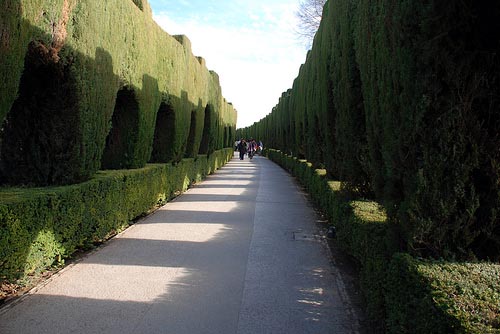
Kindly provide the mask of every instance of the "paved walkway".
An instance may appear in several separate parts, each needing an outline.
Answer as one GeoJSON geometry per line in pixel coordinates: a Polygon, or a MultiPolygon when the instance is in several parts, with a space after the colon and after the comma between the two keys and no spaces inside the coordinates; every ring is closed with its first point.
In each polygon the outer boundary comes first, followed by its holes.
{"type": "Polygon", "coordinates": [[[217,333],[257,334],[276,333],[357,333],[357,321],[351,310],[338,270],[333,266],[328,249],[317,237],[316,215],[290,176],[277,165],[262,157],[256,157],[251,161],[234,159],[226,166],[176,199],[122,233],[78,263],[67,268],[18,302],[0,310],[0,333],[117,333],[121,334],[136,333],[217,333]]]}

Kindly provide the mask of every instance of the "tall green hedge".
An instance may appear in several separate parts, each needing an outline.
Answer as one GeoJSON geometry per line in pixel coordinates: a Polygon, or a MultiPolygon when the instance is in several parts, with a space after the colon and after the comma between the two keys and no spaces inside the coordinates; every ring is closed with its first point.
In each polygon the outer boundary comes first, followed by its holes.
{"type": "Polygon", "coordinates": [[[500,137],[497,132],[500,127],[500,3],[489,4],[479,1],[420,1],[364,0],[358,1],[338,0],[326,2],[323,18],[312,47],[293,84],[268,116],[238,133],[260,138],[264,143],[300,158],[305,158],[316,166],[326,166],[329,175],[341,181],[344,190],[374,198],[386,208],[391,225],[407,250],[421,257],[500,260],[500,183],[500,137]]]}
{"type": "Polygon", "coordinates": [[[500,171],[497,166],[500,157],[494,148],[500,144],[497,131],[500,120],[498,109],[500,101],[498,93],[500,64],[498,55],[500,4],[491,6],[475,1],[441,3],[436,0],[425,5],[416,1],[406,1],[395,4],[385,1],[368,1],[359,3],[358,23],[354,34],[357,42],[356,51],[363,84],[364,99],[369,128],[367,132],[372,154],[371,173],[374,180],[374,190],[404,231],[410,249],[418,250],[423,255],[468,257],[472,256],[498,258],[500,253],[496,213],[500,205],[498,179],[500,171]]]}
{"type": "Polygon", "coordinates": [[[343,181],[343,186],[351,191],[369,195],[371,191],[371,183],[369,169],[369,162],[366,132],[366,124],[360,74],[355,58],[353,33],[356,9],[356,3],[351,1],[336,1],[330,5],[336,16],[326,15],[325,20],[331,23],[331,31],[330,35],[332,39],[331,58],[331,77],[337,79],[332,81],[331,91],[333,95],[334,107],[328,110],[330,117],[334,117],[337,126],[333,128],[330,141],[336,141],[335,151],[330,154],[329,159],[325,160],[327,169],[338,169],[338,178],[343,181]]]}
{"type": "Polygon", "coordinates": [[[185,156],[196,157],[204,128],[204,110],[209,103],[214,109],[213,132],[218,134],[217,149],[224,146],[224,129],[236,126],[236,111],[222,96],[218,77],[207,69],[203,59],[192,54],[189,40],[184,36],[170,36],[153,21],[148,1],[112,0],[108,1],[88,0],[5,0],[0,5],[0,73],[4,79],[0,87],[0,119],[2,123],[0,165],[3,182],[10,184],[59,185],[81,182],[90,178],[100,168],[141,168],[151,159],[155,139],[164,131],[172,131],[168,152],[159,154],[157,145],[153,160],[179,161],[185,156]],[[168,103],[175,114],[175,125],[164,124],[163,129],[156,126],[158,112],[163,108],[161,103],[168,103]]]}

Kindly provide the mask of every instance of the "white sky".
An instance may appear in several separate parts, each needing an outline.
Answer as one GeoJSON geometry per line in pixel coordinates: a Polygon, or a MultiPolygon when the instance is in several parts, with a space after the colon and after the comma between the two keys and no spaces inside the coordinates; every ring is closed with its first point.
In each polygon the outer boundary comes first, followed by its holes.
{"type": "Polygon", "coordinates": [[[268,115],[277,103],[282,93],[291,87],[301,65],[305,60],[307,50],[298,40],[294,31],[296,24],[295,13],[299,0],[189,0],[149,0],[155,21],[170,35],[184,34],[190,39],[194,55],[205,58],[208,68],[218,73],[223,95],[228,102],[232,102],[238,113],[237,128],[248,126],[268,115]]]}

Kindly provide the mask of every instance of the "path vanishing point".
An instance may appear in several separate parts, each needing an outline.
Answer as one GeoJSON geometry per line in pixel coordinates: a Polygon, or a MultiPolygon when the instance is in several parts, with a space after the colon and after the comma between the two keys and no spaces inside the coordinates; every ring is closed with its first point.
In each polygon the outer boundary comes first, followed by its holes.
{"type": "Polygon", "coordinates": [[[86,333],[167,333],[180,334],[215,333],[259,334],[276,333],[296,334],[313,333],[359,333],[359,322],[348,296],[340,273],[325,241],[315,212],[292,177],[268,159],[261,157],[241,161],[235,157],[224,167],[174,200],[120,234],[92,253],[61,271],[44,284],[0,310],[0,333],[86,333]]]}

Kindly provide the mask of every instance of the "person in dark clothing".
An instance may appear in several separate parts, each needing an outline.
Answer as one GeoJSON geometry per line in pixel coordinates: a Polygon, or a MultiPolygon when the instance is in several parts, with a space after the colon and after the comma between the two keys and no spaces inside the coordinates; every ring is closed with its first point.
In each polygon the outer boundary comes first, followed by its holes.
{"type": "Polygon", "coordinates": [[[248,143],[247,142],[248,155],[251,160],[255,154],[257,149],[257,145],[254,139],[250,139],[248,143]]]}
{"type": "Polygon", "coordinates": [[[247,144],[245,140],[243,139],[241,139],[239,143],[237,148],[239,152],[240,160],[244,160],[244,155],[246,154],[247,150],[247,144]]]}

